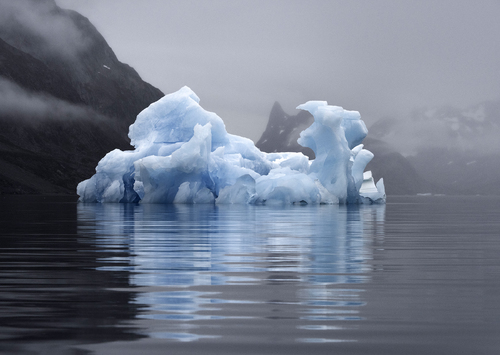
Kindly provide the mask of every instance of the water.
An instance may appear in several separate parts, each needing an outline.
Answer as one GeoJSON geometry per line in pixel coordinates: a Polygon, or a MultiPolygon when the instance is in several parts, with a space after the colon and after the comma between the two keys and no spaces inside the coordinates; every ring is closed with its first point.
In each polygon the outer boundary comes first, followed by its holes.
{"type": "Polygon", "coordinates": [[[0,353],[5,354],[41,353],[98,354],[172,353],[178,354],[498,354],[500,349],[500,197],[392,197],[386,206],[192,206],[79,204],[67,197],[0,197],[0,353]]]}

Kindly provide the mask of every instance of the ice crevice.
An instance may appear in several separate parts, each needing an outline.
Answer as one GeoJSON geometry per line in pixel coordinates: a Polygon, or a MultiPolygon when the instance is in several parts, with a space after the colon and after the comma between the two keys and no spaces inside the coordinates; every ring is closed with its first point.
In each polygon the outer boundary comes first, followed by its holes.
{"type": "Polygon", "coordinates": [[[142,111],[129,129],[129,137],[135,150],[123,151],[116,149],[106,154],[97,165],[95,175],[79,184],[77,190],[80,202],[119,203],[180,203],[191,204],[206,203],[229,204],[341,204],[384,203],[386,198],[382,179],[375,185],[371,173],[363,171],[374,155],[363,147],[362,142],[368,132],[358,112],[345,110],[341,107],[328,105],[326,101],[309,101],[296,108],[310,112],[314,117],[314,123],[300,134],[298,143],[313,150],[316,158],[311,161],[301,153],[265,153],[260,151],[251,140],[227,133],[222,119],[214,113],[206,111],[199,105],[199,98],[189,87],[183,87],[178,91],[165,96],[142,111]]]}

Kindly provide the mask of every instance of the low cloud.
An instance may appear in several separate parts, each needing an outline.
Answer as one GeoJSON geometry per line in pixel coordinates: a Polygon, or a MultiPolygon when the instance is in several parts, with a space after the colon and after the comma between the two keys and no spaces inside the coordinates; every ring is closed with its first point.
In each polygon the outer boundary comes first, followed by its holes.
{"type": "Polygon", "coordinates": [[[98,117],[98,114],[85,107],[72,104],[54,97],[48,94],[28,91],[15,83],[6,79],[0,77],[0,117],[6,119],[21,120],[35,124],[48,119],[53,120],[79,120],[98,117]]]}

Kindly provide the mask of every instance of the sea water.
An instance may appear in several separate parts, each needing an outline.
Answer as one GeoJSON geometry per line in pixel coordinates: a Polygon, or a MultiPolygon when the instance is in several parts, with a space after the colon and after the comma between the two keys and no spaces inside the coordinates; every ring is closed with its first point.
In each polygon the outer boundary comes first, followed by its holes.
{"type": "Polygon", "coordinates": [[[69,353],[126,354],[131,353],[218,354],[494,354],[500,351],[500,197],[455,197],[437,196],[389,197],[387,205],[340,206],[334,205],[302,206],[87,204],[77,203],[74,198],[51,196],[0,197],[0,353],[69,353]]]}

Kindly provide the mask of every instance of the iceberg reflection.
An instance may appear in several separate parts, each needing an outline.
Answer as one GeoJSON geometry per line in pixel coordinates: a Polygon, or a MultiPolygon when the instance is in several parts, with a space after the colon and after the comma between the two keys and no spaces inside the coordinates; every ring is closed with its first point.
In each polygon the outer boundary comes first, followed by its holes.
{"type": "Polygon", "coordinates": [[[362,317],[360,308],[364,305],[362,284],[370,279],[373,244],[380,244],[385,216],[385,205],[339,206],[335,205],[278,207],[243,205],[178,205],[88,204],[79,203],[78,207],[79,233],[96,233],[92,241],[99,251],[104,251],[98,269],[104,271],[128,271],[130,285],[138,290],[134,301],[139,308],[138,320],[148,320],[144,324],[145,332],[148,336],[189,341],[210,337],[234,336],[233,332],[245,332],[245,322],[249,320],[261,322],[263,327],[256,332],[276,332],[273,322],[280,322],[277,336],[285,339],[291,336],[298,341],[341,341],[334,333],[362,317]],[[227,330],[236,319],[239,327],[227,330]]]}

